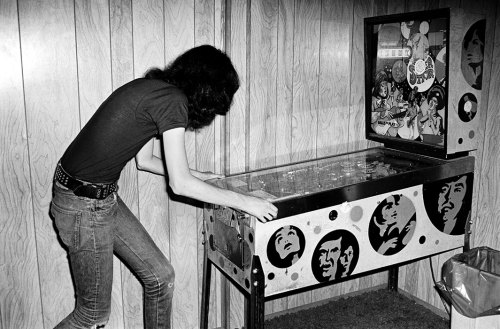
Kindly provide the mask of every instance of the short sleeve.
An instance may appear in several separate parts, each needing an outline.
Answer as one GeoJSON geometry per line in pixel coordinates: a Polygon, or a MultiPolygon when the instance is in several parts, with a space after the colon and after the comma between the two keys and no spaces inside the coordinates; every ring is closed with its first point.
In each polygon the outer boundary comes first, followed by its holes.
{"type": "Polygon", "coordinates": [[[170,129],[182,127],[186,128],[188,124],[188,112],[187,99],[183,93],[180,90],[173,86],[159,89],[151,93],[148,98],[143,100],[143,104],[145,107],[145,111],[150,117],[157,129],[157,133],[160,134],[170,129]]]}

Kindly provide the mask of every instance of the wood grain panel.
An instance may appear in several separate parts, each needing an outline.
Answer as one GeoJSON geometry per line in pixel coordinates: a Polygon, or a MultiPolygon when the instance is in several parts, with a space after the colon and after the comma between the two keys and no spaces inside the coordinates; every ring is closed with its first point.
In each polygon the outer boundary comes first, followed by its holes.
{"type": "MultiPolygon", "coordinates": [[[[214,45],[215,33],[214,27],[215,15],[215,5],[213,0],[196,0],[194,7],[194,43],[196,46],[205,44],[214,45]]],[[[196,132],[195,137],[195,150],[193,162],[193,168],[202,171],[206,171],[215,172],[215,125],[212,124],[196,132]]]]}
{"type": "Polygon", "coordinates": [[[37,265],[35,236],[28,151],[28,147],[24,101],[21,59],[21,49],[19,33],[17,1],[0,1],[0,11],[2,15],[2,27],[0,31],[0,59],[0,70],[2,74],[0,81],[0,163],[2,170],[0,174],[1,185],[0,191],[0,328],[43,328],[42,309],[37,265]]]}
{"type": "Polygon", "coordinates": [[[351,46],[353,21],[353,2],[337,1],[323,1],[321,12],[320,61],[319,74],[319,91],[317,157],[321,157],[334,154],[345,153],[347,149],[348,139],[348,125],[345,124],[349,119],[350,77],[351,46]]]}
{"type": "Polygon", "coordinates": [[[387,0],[387,14],[397,14],[404,13],[405,11],[406,5],[405,1],[393,0],[387,0]]]}
{"type": "MultiPolygon", "coordinates": [[[[459,8],[462,1],[460,0],[439,0],[439,7],[442,8],[459,8]]],[[[474,2],[473,0],[472,0],[467,0],[465,1],[474,2]]]]}
{"type": "Polygon", "coordinates": [[[292,162],[316,158],[316,153],[317,138],[318,116],[317,110],[318,104],[318,85],[320,42],[321,1],[310,1],[296,0],[295,5],[294,42],[293,93],[293,111],[292,134],[292,162]]]}
{"type": "MultiPolygon", "coordinates": [[[[132,4],[130,0],[112,0],[109,2],[110,22],[110,39],[112,82],[113,91],[134,78],[133,63],[132,24],[132,4]]],[[[124,328],[139,328],[143,326],[143,319],[142,315],[143,307],[142,301],[143,295],[143,289],[139,282],[136,278],[124,264],[121,264],[121,291],[123,303],[122,307],[124,328]]],[[[131,160],[125,167],[122,172],[118,183],[119,187],[119,195],[135,216],[139,217],[138,202],[137,170],[134,160],[131,160]]]]}
{"type": "Polygon", "coordinates": [[[435,9],[439,7],[439,3],[438,1],[426,0],[410,0],[406,1],[406,12],[420,11],[427,10],[435,9]]]}
{"type": "MultiPolygon", "coordinates": [[[[92,2],[77,0],[75,3],[75,14],[77,50],[78,80],[79,91],[80,119],[82,128],[92,116],[103,101],[108,97],[112,90],[111,81],[111,75],[109,17],[109,11],[108,0],[92,1],[92,2]]],[[[112,310],[108,324],[109,327],[119,328],[124,326],[122,300],[120,263],[118,259],[114,258],[113,273],[113,284],[111,305],[112,310]]]]}
{"type": "Polygon", "coordinates": [[[80,108],[80,125],[83,127],[104,100],[108,97],[111,92],[111,75],[109,17],[109,9],[107,0],[101,0],[89,2],[82,0],[75,0],[75,13],[77,58],[80,108]]]}
{"type": "Polygon", "coordinates": [[[72,311],[74,304],[73,290],[66,253],[58,242],[52,221],[48,216],[53,174],[56,164],[62,153],[79,129],[78,96],[77,82],[74,13],[73,3],[66,1],[36,2],[23,1],[19,3],[19,15],[21,35],[21,42],[29,150],[29,162],[31,170],[35,225],[44,325],[51,328],[72,311]]]}
{"type": "Polygon", "coordinates": [[[498,182],[500,178],[500,170],[498,164],[500,160],[500,147],[498,141],[498,137],[500,134],[500,117],[499,113],[500,103],[500,95],[497,90],[500,90],[500,21],[499,14],[500,10],[500,6],[497,2],[496,8],[491,8],[488,20],[494,20],[495,28],[494,38],[487,37],[487,41],[493,41],[493,47],[491,70],[491,78],[489,82],[488,108],[485,114],[486,125],[482,156],[481,167],[476,171],[479,175],[479,189],[476,189],[478,197],[477,216],[474,227],[474,246],[479,246],[486,245],[496,249],[500,249],[498,222],[498,215],[500,208],[500,188],[498,182]],[[491,14],[496,12],[496,15],[491,14]]]}
{"type": "Polygon", "coordinates": [[[372,16],[372,10],[371,1],[367,0],[358,0],[354,2],[353,8],[352,35],[351,52],[349,92],[350,96],[350,107],[348,123],[349,127],[349,151],[356,151],[362,149],[367,148],[368,144],[365,138],[365,91],[364,84],[365,78],[364,37],[364,18],[372,16]]]}
{"type": "Polygon", "coordinates": [[[294,30],[294,20],[295,10],[294,1],[286,0],[279,0],[278,11],[277,64],[276,106],[276,126],[275,130],[276,146],[276,164],[286,164],[291,162],[292,144],[292,134],[293,86],[294,30]]]}
{"type": "Polygon", "coordinates": [[[275,165],[276,146],[275,141],[276,119],[276,76],[278,11],[278,2],[272,1],[260,1],[252,3],[250,17],[251,34],[250,43],[250,89],[249,138],[249,169],[252,170],[275,165]]]}
{"type": "Polygon", "coordinates": [[[229,12],[231,25],[230,26],[230,43],[227,47],[227,50],[239,75],[240,81],[240,87],[234,96],[233,105],[227,116],[227,131],[228,137],[226,151],[227,163],[228,165],[226,174],[245,171],[246,150],[247,146],[245,137],[247,133],[246,127],[247,113],[247,93],[248,89],[247,72],[247,44],[249,41],[247,34],[247,1],[243,0],[235,0],[230,2],[229,12]]]}

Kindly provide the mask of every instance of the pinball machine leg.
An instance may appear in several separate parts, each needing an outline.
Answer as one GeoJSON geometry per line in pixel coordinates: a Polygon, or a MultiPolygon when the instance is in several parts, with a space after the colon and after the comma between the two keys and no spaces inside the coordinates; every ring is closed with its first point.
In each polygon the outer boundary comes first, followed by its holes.
{"type": "Polygon", "coordinates": [[[393,266],[389,268],[388,273],[389,277],[388,278],[388,290],[396,292],[398,291],[398,279],[399,267],[397,266],[393,266]]]}
{"type": "Polygon", "coordinates": [[[264,276],[261,264],[259,257],[254,255],[252,261],[251,281],[251,285],[250,289],[251,291],[248,302],[247,311],[246,324],[245,328],[258,329],[264,329],[264,306],[265,302],[264,297],[264,276]]]}
{"type": "Polygon", "coordinates": [[[202,292],[201,305],[200,328],[203,329],[208,329],[208,318],[210,298],[210,293],[211,271],[211,262],[208,257],[207,244],[204,244],[204,258],[203,271],[202,292]]]}

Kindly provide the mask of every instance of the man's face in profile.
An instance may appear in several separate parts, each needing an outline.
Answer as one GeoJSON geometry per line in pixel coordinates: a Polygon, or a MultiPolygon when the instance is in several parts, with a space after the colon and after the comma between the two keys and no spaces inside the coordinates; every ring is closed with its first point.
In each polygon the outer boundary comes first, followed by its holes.
{"type": "Polygon", "coordinates": [[[342,272],[341,276],[346,276],[349,271],[352,260],[354,257],[354,251],[352,246],[349,246],[344,252],[340,258],[340,262],[342,266],[342,272]]]}
{"type": "Polygon", "coordinates": [[[322,270],[321,275],[326,278],[334,279],[337,269],[338,260],[340,256],[341,252],[341,237],[340,239],[327,241],[322,244],[319,249],[319,262],[321,270],[322,270]]]}
{"type": "Polygon", "coordinates": [[[467,176],[463,176],[455,181],[446,183],[441,189],[439,193],[438,202],[438,211],[443,217],[445,224],[451,220],[456,220],[457,215],[460,210],[462,206],[463,202],[467,190],[466,177],[467,176]]]}

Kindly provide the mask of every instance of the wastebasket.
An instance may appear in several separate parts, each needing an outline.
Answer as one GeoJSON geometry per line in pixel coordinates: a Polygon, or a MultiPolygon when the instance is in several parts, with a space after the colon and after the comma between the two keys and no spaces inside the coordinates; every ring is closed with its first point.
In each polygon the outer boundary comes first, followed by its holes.
{"type": "Polygon", "coordinates": [[[453,256],[443,264],[442,273],[441,272],[442,281],[437,282],[437,286],[444,299],[449,303],[461,314],[468,317],[473,318],[490,315],[500,314],[500,251],[495,250],[488,247],[478,247],[463,253],[453,256]]]}

